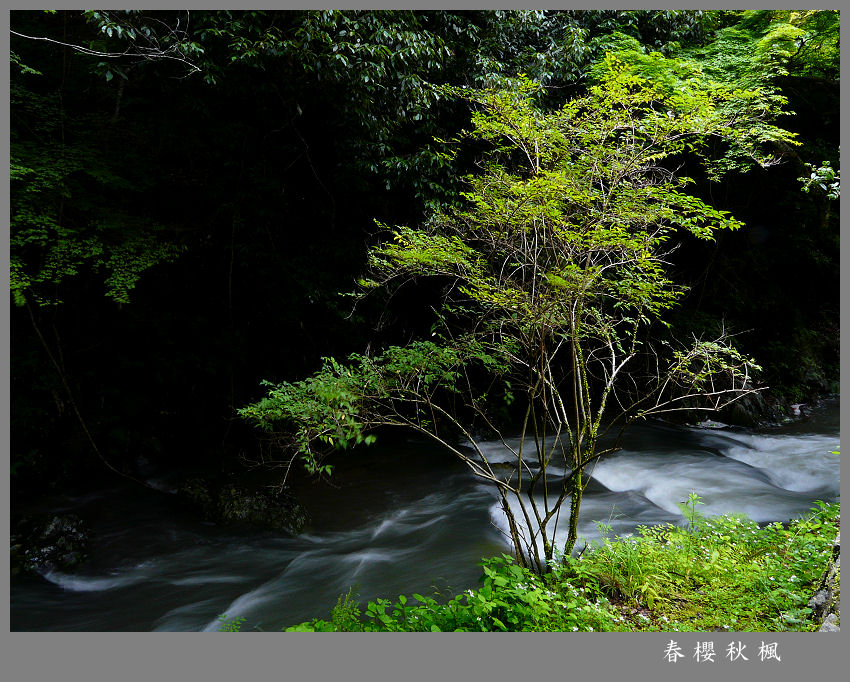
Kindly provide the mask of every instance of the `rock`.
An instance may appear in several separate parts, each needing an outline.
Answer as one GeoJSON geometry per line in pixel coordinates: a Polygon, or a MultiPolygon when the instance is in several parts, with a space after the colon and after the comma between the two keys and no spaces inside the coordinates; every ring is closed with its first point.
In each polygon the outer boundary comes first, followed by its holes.
{"type": "Polygon", "coordinates": [[[218,516],[225,523],[241,522],[276,530],[284,530],[292,534],[299,534],[307,522],[307,514],[303,508],[287,490],[269,489],[251,490],[231,484],[222,488],[219,494],[216,507],[218,516]]]}
{"type": "Polygon", "coordinates": [[[823,623],[817,632],[839,632],[840,630],[839,626],[837,625],[838,619],[837,615],[835,613],[831,613],[825,618],[823,623]]]}
{"type": "Polygon", "coordinates": [[[38,574],[51,570],[72,570],[88,558],[89,531],[80,517],[71,514],[40,517],[27,517],[18,521],[10,538],[10,572],[13,577],[23,573],[38,574]]]}
{"type": "Polygon", "coordinates": [[[704,420],[696,424],[697,428],[710,429],[724,429],[729,427],[729,425],[721,422],[710,420],[704,420]]]}
{"type": "Polygon", "coordinates": [[[808,606],[812,611],[812,619],[815,624],[820,624],[819,631],[838,631],[838,627],[840,583],[840,532],[836,538],[833,547],[832,556],[820,582],[819,589],[809,601],[808,606]]]}
{"type": "Polygon", "coordinates": [[[824,616],[830,605],[830,593],[826,590],[820,590],[808,601],[808,607],[813,611],[813,619],[817,622],[822,622],[824,616]]]}
{"type": "Polygon", "coordinates": [[[772,413],[760,391],[741,397],[719,411],[719,420],[733,426],[754,427],[771,420],[772,413]]]}
{"type": "Polygon", "coordinates": [[[215,508],[213,497],[209,484],[204,478],[195,477],[186,480],[178,490],[177,494],[199,509],[205,517],[212,516],[215,508]]]}
{"type": "Polygon", "coordinates": [[[293,535],[300,533],[309,521],[308,514],[288,488],[252,487],[230,483],[217,486],[202,478],[190,478],[180,487],[178,494],[201,512],[204,518],[210,521],[224,525],[243,523],[258,527],[284,531],[293,535]]]}

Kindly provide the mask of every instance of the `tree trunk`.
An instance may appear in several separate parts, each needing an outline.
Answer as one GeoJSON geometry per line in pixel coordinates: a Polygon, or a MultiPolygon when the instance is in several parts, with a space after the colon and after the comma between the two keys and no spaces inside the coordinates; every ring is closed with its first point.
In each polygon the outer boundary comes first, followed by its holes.
{"type": "Polygon", "coordinates": [[[524,567],[528,567],[528,562],[523,551],[521,536],[514,516],[504,492],[500,492],[502,500],[502,509],[508,521],[510,535],[518,565],[524,567]]]}
{"type": "Polygon", "coordinates": [[[564,556],[571,556],[578,537],[577,528],[582,497],[584,487],[583,480],[583,473],[580,469],[573,478],[571,484],[571,497],[568,538],[564,550],[564,556]]]}

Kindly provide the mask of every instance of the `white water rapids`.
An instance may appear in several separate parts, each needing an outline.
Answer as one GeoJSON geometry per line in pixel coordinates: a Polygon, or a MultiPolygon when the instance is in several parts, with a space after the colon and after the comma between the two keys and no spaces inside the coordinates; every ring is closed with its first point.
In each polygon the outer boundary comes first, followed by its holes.
{"type": "MultiPolygon", "coordinates": [[[[220,527],[200,521],[162,495],[154,497],[140,489],[117,488],[78,498],[67,497],[50,510],[74,511],[87,519],[92,530],[91,559],[73,574],[52,572],[40,577],[14,578],[11,583],[11,630],[93,631],[216,630],[219,614],[245,618],[243,629],[275,630],[317,616],[326,617],[340,595],[354,587],[363,601],[380,596],[394,599],[401,593],[454,594],[477,584],[480,558],[509,550],[502,532],[504,519],[491,489],[473,477],[459,461],[425,443],[412,441],[402,445],[379,444],[340,463],[335,474],[337,488],[308,484],[298,491],[313,520],[305,533],[293,539],[272,532],[220,527]]],[[[599,462],[583,500],[580,534],[589,541],[599,537],[598,520],[612,525],[615,533],[631,533],[637,525],[684,521],[678,505],[693,490],[704,498],[703,514],[743,513],[760,522],[784,520],[807,513],[816,500],[838,500],[840,473],[838,402],[821,405],[807,422],[760,430],[683,428],[657,423],[637,426],[625,437],[623,450],[599,462]]],[[[494,462],[505,454],[500,443],[487,443],[488,458],[494,462]]],[[[562,545],[566,532],[565,516],[556,541],[562,545]]]]}

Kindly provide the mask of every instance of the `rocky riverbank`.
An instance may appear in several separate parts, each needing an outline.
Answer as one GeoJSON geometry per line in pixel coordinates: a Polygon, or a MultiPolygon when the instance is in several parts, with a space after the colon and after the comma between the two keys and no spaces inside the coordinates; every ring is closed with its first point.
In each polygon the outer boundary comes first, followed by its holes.
{"type": "Polygon", "coordinates": [[[813,622],[820,625],[818,632],[838,632],[840,623],[840,532],[833,546],[832,558],[822,577],[819,588],[808,604],[812,611],[813,622]]]}
{"type": "MultiPolygon", "coordinates": [[[[275,486],[251,485],[241,482],[213,481],[200,477],[186,479],[177,489],[169,491],[202,520],[220,525],[241,525],[279,531],[291,537],[301,532],[310,520],[305,509],[287,487],[275,486]]],[[[38,575],[53,571],[74,572],[88,560],[92,536],[89,520],[94,523],[91,510],[78,513],[33,513],[15,517],[10,524],[10,575],[14,577],[22,575],[38,575]]]]}
{"type": "Polygon", "coordinates": [[[17,519],[11,528],[10,541],[10,575],[14,577],[23,574],[37,574],[52,570],[70,571],[75,569],[87,559],[90,532],[86,524],[79,516],[72,514],[57,514],[42,516],[28,516],[17,519]]]}

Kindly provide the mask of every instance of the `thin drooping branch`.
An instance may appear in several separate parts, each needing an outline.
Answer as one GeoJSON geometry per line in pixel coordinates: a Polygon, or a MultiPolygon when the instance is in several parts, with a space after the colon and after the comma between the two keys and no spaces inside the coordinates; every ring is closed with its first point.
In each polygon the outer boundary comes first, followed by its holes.
{"type": "MultiPolygon", "coordinates": [[[[66,372],[61,361],[54,354],[46,340],[37,321],[29,300],[25,298],[25,305],[33,328],[37,335],[48,358],[56,371],[75,416],[94,453],[107,469],[120,476],[128,479],[146,488],[157,490],[144,481],[116,468],[106,459],[90,431],[77,403],[66,372]]],[[[61,345],[57,345],[58,351],[61,355],[61,345]]]]}
{"type": "Polygon", "coordinates": [[[144,60],[166,60],[178,62],[188,67],[190,73],[199,73],[203,70],[179,52],[177,44],[165,49],[157,48],[147,48],[134,45],[128,46],[125,50],[118,52],[111,52],[91,49],[83,46],[65,42],[43,36],[32,36],[10,29],[10,34],[29,40],[46,42],[74,50],[79,53],[103,59],[140,58],[144,60]]]}

